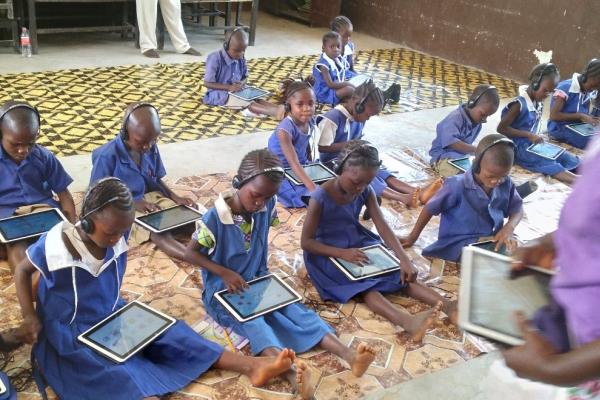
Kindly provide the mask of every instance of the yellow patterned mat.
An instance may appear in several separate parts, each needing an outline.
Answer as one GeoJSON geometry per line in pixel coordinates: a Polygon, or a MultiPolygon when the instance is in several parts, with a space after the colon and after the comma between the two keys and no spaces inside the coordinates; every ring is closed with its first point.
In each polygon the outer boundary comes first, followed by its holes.
{"type": "MultiPolygon", "coordinates": [[[[270,119],[246,119],[238,113],[202,104],[204,63],[186,63],[125,66],[0,75],[0,102],[10,99],[26,100],[38,107],[42,117],[42,134],[38,142],[60,156],[88,153],[114,137],[118,130],[124,108],[131,102],[142,100],[152,102],[160,110],[163,130],[161,141],[167,143],[275,129],[277,121],[270,119]]],[[[403,90],[400,104],[387,108],[385,112],[402,112],[453,105],[465,100],[476,85],[483,83],[493,83],[499,90],[501,97],[512,97],[516,93],[517,83],[499,76],[403,48],[358,52],[356,70],[372,76],[383,89],[393,82],[400,82],[403,90]]],[[[309,75],[318,56],[249,59],[250,83],[276,93],[281,80],[289,76],[309,75]]]]}

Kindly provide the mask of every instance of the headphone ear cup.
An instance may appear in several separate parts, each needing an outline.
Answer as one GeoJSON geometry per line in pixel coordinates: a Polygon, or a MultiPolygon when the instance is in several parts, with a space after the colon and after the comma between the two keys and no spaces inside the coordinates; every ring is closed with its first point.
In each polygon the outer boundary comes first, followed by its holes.
{"type": "Polygon", "coordinates": [[[235,189],[239,189],[241,186],[241,181],[239,175],[235,175],[232,180],[232,187],[235,189]]]}
{"type": "Polygon", "coordinates": [[[356,105],[355,110],[356,114],[360,114],[364,112],[365,111],[365,107],[363,103],[363,101],[362,101],[356,105]]]}
{"type": "Polygon", "coordinates": [[[94,225],[92,220],[88,217],[81,220],[80,224],[83,231],[88,234],[91,234],[94,228],[94,225]]]}
{"type": "Polygon", "coordinates": [[[467,108],[472,109],[474,107],[475,103],[472,98],[468,100],[467,104],[467,108]]]}
{"type": "Polygon", "coordinates": [[[285,102],[284,105],[285,112],[289,113],[290,111],[291,113],[291,105],[287,102],[285,102]]]}
{"type": "Polygon", "coordinates": [[[226,50],[227,51],[229,46],[228,45],[228,41],[226,41],[223,43],[223,47],[225,51],[226,50]]]}
{"type": "Polygon", "coordinates": [[[541,76],[540,78],[536,80],[536,81],[532,83],[531,87],[533,91],[537,91],[539,89],[540,85],[541,76]]]}

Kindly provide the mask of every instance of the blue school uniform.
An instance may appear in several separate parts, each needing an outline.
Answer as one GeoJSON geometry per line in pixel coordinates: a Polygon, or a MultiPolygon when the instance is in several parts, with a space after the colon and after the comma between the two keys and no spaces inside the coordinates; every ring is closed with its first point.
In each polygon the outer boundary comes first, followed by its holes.
{"type": "MultiPolygon", "coordinates": [[[[320,136],[318,144],[322,146],[329,146],[334,143],[340,143],[352,140],[362,139],[363,134],[363,130],[365,123],[354,121],[350,113],[343,104],[339,104],[324,114],[317,117],[317,123],[320,132],[320,136]]],[[[319,159],[320,161],[330,166],[334,160],[338,157],[339,153],[331,153],[319,152],[319,159]]]]}
{"type": "MultiPolygon", "coordinates": [[[[230,57],[226,50],[223,48],[219,50],[211,53],[207,57],[205,65],[205,69],[204,82],[226,84],[230,85],[234,83],[242,81],[248,78],[248,70],[245,58],[237,60],[230,57]]],[[[208,89],[203,99],[204,104],[213,105],[226,105],[229,95],[227,90],[208,89]]]]}
{"type": "Polygon", "coordinates": [[[437,241],[423,249],[422,254],[429,257],[434,257],[452,261],[459,261],[463,247],[476,242],[482,237],[495,235],[503,226],[504,219],[520,211],[522,207],[522,200],[509,176],[488,195],[475,180],[472,170],[468,170],[466,173],[450,177],[445,180],[443,186],[425,206],[432,215],[441,215],[438,237],[437,241]]]}
{"type": "MultiPolygon", "coordinates": [[[[268,140],[268,149],[276,155],[277,155],[285,168],[290,167],[281,147],[279,139],[277,135],[280,130],[286,132],[290,138],[299,161],[301,165],[306,165],[311,161],[308,156],[309,152],[310,141],[314,134],[315,124],[313,119],[309,124],[309,129],[306,133],[296,125],[291,117],[289,115],[281,121],[268,140]]],[[[279,202],[286,208],[299,208],[307,206],[302,200],[302,197],[309,196],[309,190],[303,185],[295,185],[286,177],[279,188],[278,195],[279,202]]]]}
{"type": "MultiPolygon", "coordinates": [[[[235,192],[231,191],[219,196],[214,207],[205,214],[199,228],[193,235],[193,239],[202,246],[202,253],[206,255],[214,262],[238,273],[246,281],[269,274],[267,265],[268,253],[268,235],[270,226],[278,223],[275,210],[276,198],[271,198],[263,209],[252,214],[252,224],[247,223],[241,216],[234,216],[226,202],[226,198],[232,197],[235,192]]],[[[202,273],[204,285],[203,300],[207,313],[221,325],[232,328],[236,332],[248,338],[253,354],[259,354],[267,348],[291,348],[297,353],[306,352],[318,344],[328,334],[334,332],[332,328],[320,319],[316,313],[299,303],[294,303],[264,315],[243,323],[236,320],[214,297],[215,293],[226,288],[222,279],[203,268],[202,273]]]]}
{"type": "Polygon", "coordinates": [[[150,150],[142,155],[140,166],[136,164],[128,152],[121,135],[117,135],[114,139],[98,148],[92,152],[92,168],[90,184],[102,178],[113,176],[122,180],[131,191],[135,201],[141,200],[146,192],[160,191],[167,196],[159,182],[166,174],[157,145],[153,145],[150,150]]]}
{"type": "Polygon", "coordinates": [[[72,182],[72,178],[67,174],[62,165],[52,153],[43,147],[35,144],[26,158],[19,165],[13,161],[0,145],[0,203],[0,218],[12,216],[17,208],[28,205],[37,204],[47,204],[53,207],[59,207],[58,203],[53,198],[53,193],[59,193],[65,191],[72,182]]]}
{"type": "MultiPolygon", "coordinates": [[[[359,214],[372,192],[370,185],[350,203],[342,205],[337,204],[321,186],[312,195],[312,199],[317,202],[321,210],[315,239],[324,244],[340,248],[359,248],[382,243],[381,238],[359,223],[359,214]]],[[[383,293],[400,291],[406,288],[406,284],[401,283],[401,277],[399,271],[357,281],[350,281],[344,273],[337,268],[328,257],[317,255],[304,251],[304,259],[307,271],[315,287],[323,300],[330,300],[345,303],[356,295],[370,291],[378,291],[383,293]]]]}
{"type": "Polygon", "coordinates": [[[336,90],[328,87],[318,67],[322,66],[326,68],[332,82],[342,82],[346,80],[346,76],[347,68],[345,60],[340,56],[333,60],[324,53],[322,53],[321,57],[313,68],[312,73],[315,79],[314,91],[315,91],[317,101],[324,104],[336,105],[340,102],[336,95],[336,90]]]}
{"type": "Polygon", "coordinates": [[[344,48],[344,52],[342,57],[344,61],[344,67],[346,71],[345,79],[348,80],[359,74],[354,71],[354,65],[353,61],[354,51],[355,47],[353,42],[349,41],[344,48]]]}
{"type": "Polygon", "coordinates": [[[432,143],[429,153],[431,157],[430,165],[434,165],[441,159],[453,159],[467,156],[467,154],[454,150],[449,146],[460,141],[471,145],[476,139],[481,131],[482,127],[482,123],[474,123],[468,114],[466,105],[461,104],[436,125],[436,136],[432,143]]]}
{"type": "Polygon", "coordinates": [[[77,340],[79,335],[126,304],[119,294],[127,262],[127,246],[123,237],[113,248],[107,249],[103,265],[94,271],[86,264],[73,258],[62,241],[63,223],[59,223],[27,249],[27,256],[41,275],[37,296],[36,311],[42,323],[42,329],[32,350],[42,375],[60,399],[94,400],[98,399],[125,400],[140,399],[150,396],[160,396],[183,388],[211,367],[220,357],[223,351],[219,345],[205,340],[184,323],[179,321],[156,339],[141,352],[120,365],[99,354],[77,340]]]}
{"type": "Polygon", "coordinates": [[[17,398],[16,392],[15,388],[11,385],[10,381],[7,375],[0,371],[0,379],[6,388],[7,389],[5,393],[1,394],[0,395],[0,400],[16,400],[17,398]]]}
{"type": "MultiPolygon", "coordinates": [[[[590,114],[590,105],[592,101],[597,95],[597,90],[590,93],[583,93],[579,83],[579,79],[580,74],[575,73],[572,78],[559,83],[552,97],[550,107],[553,107],[554,102],[557,97],[563,98],[565,102],[561,111],[564,113],[579,113],[590,114]]],[[[554,139],[560,141],[565,142],[577,148],[584,149],[590,140],[590,136],[582,136],[570,130],[565,125],[575,123],[578,121],[554,121],[549,119],[547,127],[549,136],[554,139]]]]}
{"type": "MultiPolygon", "coordinates": [[[[519,137],[511,138],[515,144],[515,163],[528,170],[552,176],[564,171],[575,169],[579,163],[579,159],[570,153],[565,151],[562,155],[555,160],[550,160],[528,151],[527,148],[533,143],[526,138],[519,137]]],[[[508,111],[510,106],[518,103],[520,109],[520,113],[510,126],[516,130],[526,131],[538,134],[540,126],[543,109],[543,103],[533,102],[526,91],[527,86],[519,87],[520,95],[506,105],[502,111],[502,117],[504,117],[508,111]]]]}

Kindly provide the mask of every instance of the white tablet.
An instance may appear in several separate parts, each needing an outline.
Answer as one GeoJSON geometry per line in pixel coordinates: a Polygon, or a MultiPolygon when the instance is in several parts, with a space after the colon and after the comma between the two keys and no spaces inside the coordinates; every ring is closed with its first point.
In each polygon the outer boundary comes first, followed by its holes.
{"type": "Polygon", "coordinates": [[[471,168],[471,157],[464,157],[462,158],[452,159],[448,160],[449,163],[464,173],[465,172],[469,169],[471,168]]]}
{"type": "Polygon", "coordinates": [[[583,123],[578,123],[576,124],[567,124],[566,127],[576,133],[582,136],[591,136],[595,135],[600,131],[600,127],[589,124],[583,123]]]}
{"type": "Polygon", "coordinates": [[[173,207],[136,217],[135,222],[137,223],[146,229],[156,233],[162,233],[194,222],[202,218],[202,214],[197,209],[182,205],[178,205],[173,207]]]}
{"type": "Polygon", "coordinates": [[[254,100],[258,98],[269,96],[270,94],[269,92],[262,89],[250,86],[246,86],[241,90],[237,92],[229,92],[229,94],[235,97],[246,101],[250,101],[254,100]]]}
{"type": "Polygon", "coordinates": [[[301,301],[302,297],[281,279],[276,275],[270,274],[247,282],[249,286],[241,294],[230,293],[225,289],[214,294],[218,301],[240,322],[245,322],[296,302],[301,301]]]}
{"type": "Polygon", "coordinates": [[[545,142],[541,143],[533,144],[529,146],[526,150],[529,152],[536,154],[540,156],[551,160],[555,160],[566,150],[560,146],[551,143],[545,142]]]}
{"type": "Polygon", "coordinates": [[[495,250],[496,246],[496,242],[495,242],[491,240],[486,240],[470,244],[469,246],[475,247],[488,251],[505,256],[509,257],[510,256],[508,252],[508,250],[504,244],[502,244],[498,250],[498,251],[495,250]]]}
{"type": "Polygon", "coordinates": [[[378,244],[362,248],[362,249],[369,258],[369,262],[362,266],[334,257],[330,257],[335,266],[339,268],[350,280],[355,281],[361,280],[380,275],[400,270],[400,261],[386,248],[382,244],[378,244]]]}
{"type": "Polygon", "coordinates": [[[62,221],[67,221],[62,212],[57,208],[53,208],[46,210],[7,218],[0,220],[0,242],[5,243],[9,243],[21,240],[37,237],[48,231],[57,224],[62,221]]]}
{"type": "Polygon", "coordinates": [[[175,319],[137,301],[133,301],[115,312],[85,332],[78,336],[78,340],[102,355],[118,363],[124,362],[149,344],[177,321],[175,319]]]}
{"type": "Polygon", "coordinates": [[[0,378],[0,395],[2,395],[6,393],[7,391],[7,389],[3,381],[0,378]]]}
{"type": "Polygon", "coordinates": [[[347,81],[356,88],[357,87],[361,85],[371,79],[369,76],[362,74],[357,74],[347,81]]]}
{"type": "MultiPolygon", "coordinates": [[[[336,177],[336,174],[324,165],[321,163],[314,163],[312,164],[304,165],[303,168],[305,172],[312,181],[317,184],[322,183],[335,177],[336,177]]],[[[303,185],[303,184],[299,177],[295,174],[291,168],[285,168],[285,173],[288,178],[293,184],[298,185],[303,185]]]]}
{"type": "Polygon", "coordinates": [[[471,246],[466,246],[463,250],[461,262],[461,276],[459,296],[459,324],[464,330],[513,346],[522,344],[523,340],[515,320],[515,311],[523,311],[527,318],[531,318],[538,309],[550,303],[549,283],[553,275],[552,271],[534,267],[529,267],[515,276],[511,275],[511,259],[507,257],[471,246]]]}

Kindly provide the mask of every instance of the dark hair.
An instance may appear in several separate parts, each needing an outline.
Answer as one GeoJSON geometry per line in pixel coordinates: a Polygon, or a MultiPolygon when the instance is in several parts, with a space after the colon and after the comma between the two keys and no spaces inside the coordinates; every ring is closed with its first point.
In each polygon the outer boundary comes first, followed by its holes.
{"type": "Polygon", "coordinates": [[[105,205],[109,205],[123,211],[130,211],[134,209],[134,201],[131,193],[129,189],[123,182],[116,178],[110,177],[98,180],[89,187],[84,197],[81,211],[81,215],[84,216],[94,210],[105,205]]]}
{"type": "Polygon", "coordinates": [[[0,139],[2,136],[2,126],[4,123],[8,127],[25,127],[37,137],[39,133],[41,123],[39,113],[36,108],[27,103],[10,100],[0,107],[0,139]]]}
{"type": "Polygon", "coordinates": [[[483,157],[487,155],[489,160],[495,165],[504,168],[510,168],[514,163],[515,150],[514,143],[504,135],[500,134],[489,134],[482,139],[476,147],[475,158],[473,165],[473,169],[475,173],[480,172],[480,168],[483,157]]]}
{"type": "Polygon", "coordinates": [[[277,156],[267,149],[254,150],[246,154],[243,158],[238,169],[237,174],[241,181],[245,181],[252,176],[263,175],[276,184],[280,184],[284,178],[284,174],[276,171],[266,172],[263,174],[260,172],[272,168],[283,168],[281,162],[277,156]]]}
{"type": "Polygon", "coordinates": [[[328,31],[330,32],[325,33],[322,38],[322,44],[325,45],[327,41],[334,39],[339,40],[341,41],[341,37],[338,32],[332,31],[328,31]]]}
{"type": "Polygon", "coordinates": [[[553,76],[555,81],[558,81],[560,78],[560,73],[558,69],[554,64],[548,63],[542,63],[535,66],[530,72],[528,78],[530,84],[537,82],[541,82],[545,77],[549,77],[553,76]]]}
{"type": "Polygon", "coordinates": [[[334,18],[331,22],[330,27],[331,31],[338,32],[339,32],[341,28],[346,27],[352,27],[352,23],[348,17],[341,15],[339,15],[334,18]]]}
{"type": "Polygon", "coordinates": [[[369,79],[357,87],[349,99],[355,99],[356,103],[363,102],[363,105],[367,103],[372,102],[380,108],[382,109],[385,105],[385,97],[383,91],[376,86],[373,80],[369,79]]]}
{"type": "Polygon", "coordinates": [[[600,76],[600,59],[593,58],[595,59],[590,60],[586,66],[586,67],[583,72],[587,78],[587,79],[592,78],[596,78],[594,77],[600,76]]]}
{"type": "Polygon", "coordinates": [[[477,105],[488,104],[492,104],[497,108],[500,102],[498,90],[494,88],[490,88],[491,85],[487,84],[481,84],[476,87],[473,91],[470,99],[474,99],[478,98],[477,102],[473,107],[477,105]]]}
{"type": "Polygon", "coordinates": [[[379,168],[383,162],[379,158],[378,150],[369,144],[369,142],[362,140],[349,140],[345,145],[338,156],[336,170],[337,174],[341,174],[346,167],[353,167],[355,166],[372,169],[379,168]]]}
{"type": "Polygon", "coordinates": [[[304,78],[300,77],[298,78],[294,78],[290,77],[283,80],[280,85],[280,94],[278,100],[282,104],[286,102],[292,95],[299,91],[306,89],[313,89],[314,84],[315,80],[314,76],[310,75],[304,78]]]}

